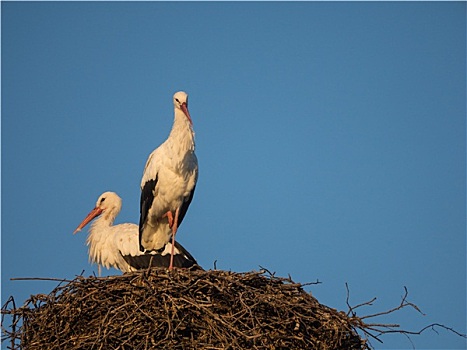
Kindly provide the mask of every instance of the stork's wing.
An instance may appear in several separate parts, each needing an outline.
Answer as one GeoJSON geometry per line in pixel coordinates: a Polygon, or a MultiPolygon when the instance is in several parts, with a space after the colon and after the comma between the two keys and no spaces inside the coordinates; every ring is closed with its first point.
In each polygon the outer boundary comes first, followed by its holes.
{"type": "Polygon", "coordinates": [[[178,250],[180,256],[187,260],[192,262],[197,265],[198,264],[194,257],[182,246],[179,242],[175,241],[175,245],[174,254],[175,254],[174,259],[174,261],[177,256],[177,252],[178,250]]]}
{"type": "Polygon", "coordinates": [[[149,211],[151,207],[154,200],[155,192],[155,188],[157,184],[158,177],[156,173],[156,177],[145,182],[141,189],[140,208],[139,234],[139,246],[141,251],[144,251],[144,248],[141,243],[142,239],[143,230],[147,220],[149,211]]]}
{"type": "MultiPolygon", "coordinates": [[[[159,267],[168,268],[170,263],[170,259],[171,243],[168,243],[164,248],[157,251],[153,251],[137,254],[139,255],[122,255],[124,259],[129,265],[138,270],[142,269],[146,269],[149,267],[159,267]]],[[[197,263],[197,262],[187,250],[177,242],[175,242],[174,257],[173,266],[179,268],[185,268],[202,269],[197,263]]]]}
{"type": "Polygon", "coordinates": [[[193,198],[196,186],[196,183],[195,185],[189,195],[189,196],[186,201],[183,202],[180,208],[178,221],[178,225],[180,226],[191,202],[193,198]]]}
{"type": "Polygon", "coordinates": [[[187,197],[185,197],[185,199],[180,208],[178,221],[178,225],[180,226],[187,211],[190,204],[191,204],[194,194],[195,191],[198,178],[198,163],[196,155],[193,152],[192,157],[192,175],[190,179],[189,178],[189,182],[188,186],[193,186],[191,191],[187,197]]]}
{"type": "Polygon", "coordinates": [[[113,235],[114,243],[116,248],[120,253],[122,255],[131,255],[135,256],[141,254],[138,244],[138,225],[131,223],[124,223],[113,227],[117,228],[119,230],[115,229],[113,235]]]}

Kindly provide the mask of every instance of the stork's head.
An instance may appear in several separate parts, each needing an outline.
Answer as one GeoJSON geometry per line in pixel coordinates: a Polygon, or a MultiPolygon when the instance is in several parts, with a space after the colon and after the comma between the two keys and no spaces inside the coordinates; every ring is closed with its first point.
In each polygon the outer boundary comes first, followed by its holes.
{"type": "Polygon", "coordinates": [[[100,195],[97,201],[94,209],[90,212],[73,233],[79,232],[83,228],[91,221],[95,218],[103,214],[106,220],[113,221],[120,211],[121,210],[122,202],[121,198],[117,194],[113,192],[105,192],[100,195]]]}
{"type": "Polygon", "coordinates": [[[108,214],[108,213],[117,211],[118,212],[121,210],[122,202],[121,198],[114,192],[104,192],[104,193],[100,195],[96,203],[96,208],[98,208],[104,213],[108,214]]]}
{"type": "Polygon", "coordinates": [[[188,108],[188,96],[185,92],[181,91],[174,93],[173,100],[175,109],[181,110],[187,118],[189,120],[190,124],[192,124],[192,120],[189,113],[188,108]]]}

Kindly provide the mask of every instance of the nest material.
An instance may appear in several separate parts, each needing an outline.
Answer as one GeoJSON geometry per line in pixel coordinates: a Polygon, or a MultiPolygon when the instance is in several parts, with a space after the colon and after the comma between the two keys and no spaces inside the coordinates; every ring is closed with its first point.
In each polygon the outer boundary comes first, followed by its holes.
{"type": "Polygon", "coordinates": [[[13,348],[32,349],[288,349],[368,349],[366,343],[358,334],[355,319],[321,304],[309,293],[303,290],[303,285],[262,272],[237,273],[218,270],[206,271],[153,269],[104,278],[80,276],[57,287],[48,295],[33,295],[23,307],[12,310],[10,314],[16,317],[15,323],[22,325],[7,334],[13,348]]]}

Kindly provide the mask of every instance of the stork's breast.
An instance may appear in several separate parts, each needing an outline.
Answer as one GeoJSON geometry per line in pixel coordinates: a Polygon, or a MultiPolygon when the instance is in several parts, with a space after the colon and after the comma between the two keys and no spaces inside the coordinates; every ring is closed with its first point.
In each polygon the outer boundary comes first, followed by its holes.
{"type": "Polygon", "coordinates": [[[182,204],[185,197],[188,197],[195,183],[194,174],[181,174],[168,168],[161,171],[159,175],[159,180],[156,186],[157,197],[155,197],[153,206],[155,205],[162,210],[174,210],[182,204]]]}

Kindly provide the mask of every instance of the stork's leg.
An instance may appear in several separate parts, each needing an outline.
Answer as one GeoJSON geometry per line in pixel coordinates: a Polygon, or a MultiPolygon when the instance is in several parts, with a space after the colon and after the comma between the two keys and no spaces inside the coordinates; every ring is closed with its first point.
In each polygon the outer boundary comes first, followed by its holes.
{"type": "Polygon", "coordinates": [[[171,226],[172,230],[172,241],[171,254],[170,261],[169,270],[172,270],[173,268],[174,249],[175,243],[175,236],[178,228],[178,224],[179,208],[177,208],[175,212],[175,217],[173,220],[173,225],[171,226]]]}
{"type": "Polygon", "coordinates": [[[170,211],[169,211],[162,216],[163,218],[166,217],[168,218],[169,228],[171,228],[172,229],[174,221],[172,212],[170,211]]]}

